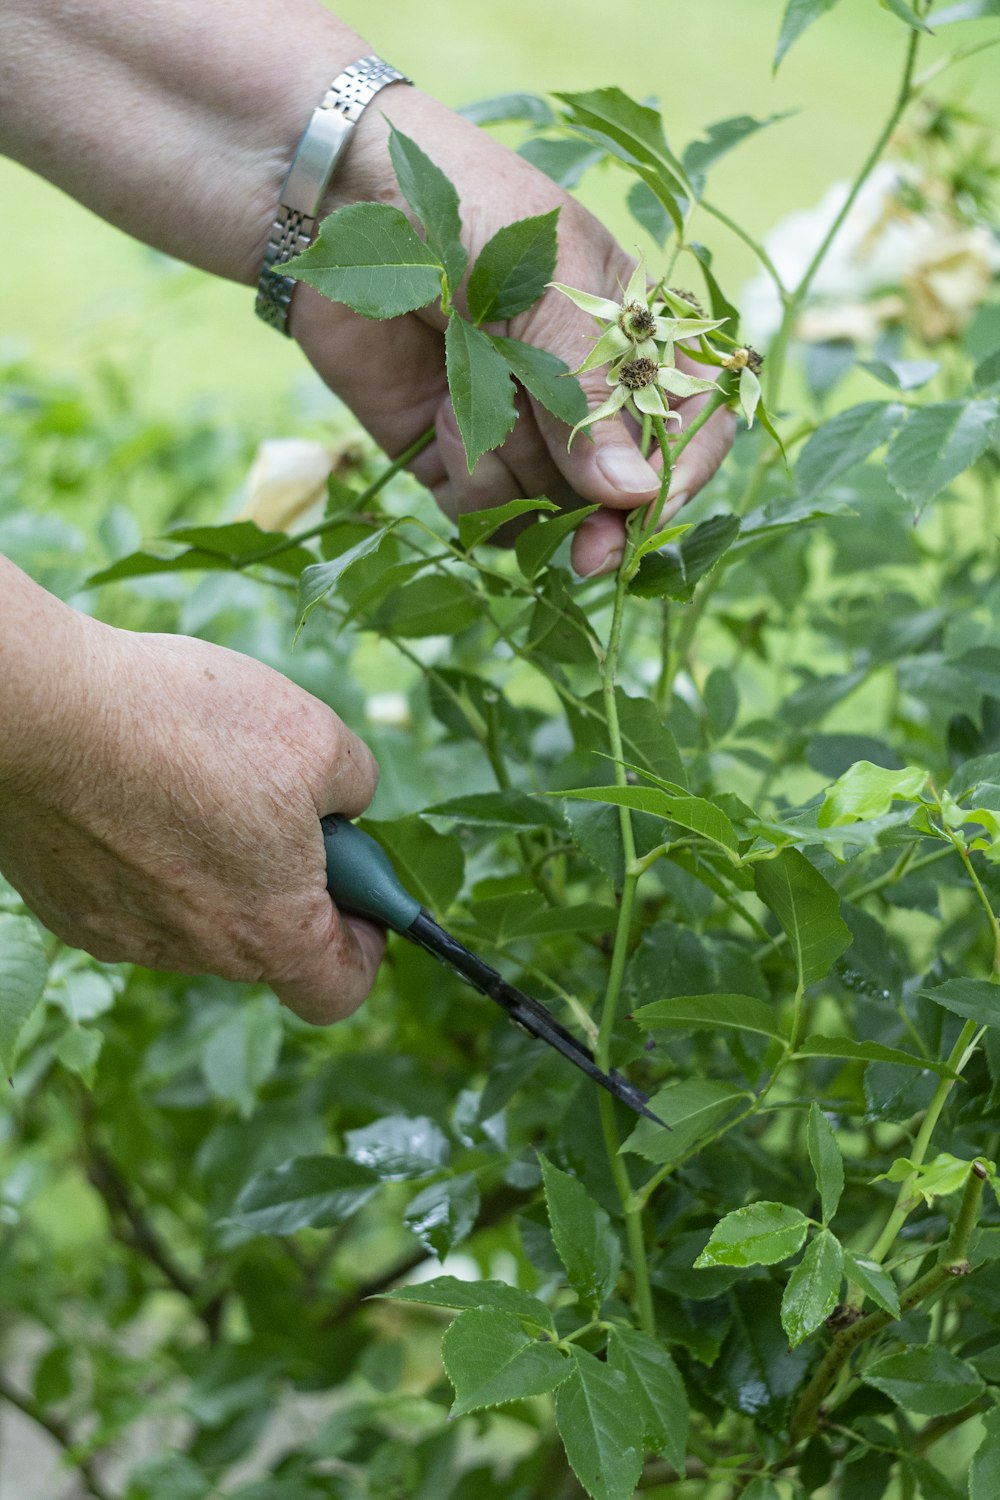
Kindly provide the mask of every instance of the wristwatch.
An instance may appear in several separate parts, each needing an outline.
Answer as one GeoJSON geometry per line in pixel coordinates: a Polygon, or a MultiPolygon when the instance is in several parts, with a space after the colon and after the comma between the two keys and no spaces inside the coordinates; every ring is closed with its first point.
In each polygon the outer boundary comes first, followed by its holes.
{"type": "Polygon", "coordinates": [[[315,111],[300,141],[281,190],[277,215],[271,230],[257,286],[255,313],[273,328],[287,335],[289,308],[296,282],[275,269],[308,247],[315,231],[316,218],[336,165],[345,150],[354,127],[366,106],[381,89],[394,82],[411,82],[403,74],[373,54],[349,66],[333,80],[315,111]]]}

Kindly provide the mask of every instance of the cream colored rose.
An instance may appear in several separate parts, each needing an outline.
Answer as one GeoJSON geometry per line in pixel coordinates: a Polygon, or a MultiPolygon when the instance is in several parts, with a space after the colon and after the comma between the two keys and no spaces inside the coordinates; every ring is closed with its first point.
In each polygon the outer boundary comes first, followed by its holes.
{"type": "Polygon", "coordinates": [[[976,307],[984,300],[1000,262],[1000,249],[986,228],[974,227],[955,231],[942,230],[920,246],[905,269],[903,280],[904,289],[912,305],[914,321],[922,337],[929,343],[961,333],[976,307]]]}
{"type": "Polygon", "coordinates": [[[325,498],[327,481],[341,455],[335,449],[315,441],[291,438],[269,439],[260,445],[248,475],[246,500],[237,519],[249,519],[266,531],[285,531],[306,512],[325,498]]]}

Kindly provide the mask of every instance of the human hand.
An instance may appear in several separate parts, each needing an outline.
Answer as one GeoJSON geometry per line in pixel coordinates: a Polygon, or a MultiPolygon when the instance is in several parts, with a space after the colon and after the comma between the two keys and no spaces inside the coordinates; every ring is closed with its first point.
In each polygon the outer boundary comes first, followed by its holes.
{"type": "MultiPolygon", "coordinates": [[[[384,322],[370,321],[300,284],[292,304],[291,331],[321,375],[391,456],[402,451],[433,423],[436,438],[410,466],[450,516],[543,494],[559,503],[597,502],[603,508],[584,520],[574,535],[572,561],[580,574],[608,571],[621,559],[626,512],[655,498],[658,491],[660,454],[647,463],[638,449],[631,419],[621,416],[597,423],[567,451],[567,429],[538,403],[519,393],[519,419],[504,446],[483,456],[470,476],[446,385],[442,316],[434,308],[384,322]]],[[[405,209],[388,160],[388,120],[414,139],[455,184],[461,203],[464,238],[471,262],[497,229],[515,219],[560,209],[557,280],[617,300],[635,265],[598,221],[544,175],[465,120],[413,88],[392,87],[364,114],[334,183],[335,205],[358,200],[389,201],[405,209]]],[[[496,329],[558,355],[575,368],[598,334],[593,320],[551,289],[531,310],[496,329]]],[[[679,459],[660,521],[663,525],[714,474],[731,443],[735,422],[724,407],[712,416],[679,459]]],[[[607,398],[604,369],[580,376],[592,409],[607,398]]],[[[709,397],[702,393],[674,404],[685,426],[709,397]]],[[[703,373],[680,356],[677,366],[703,373]]]]}
{"type": "Polygon", "coordinates": [[[64,611],[58,628],[72,631],[67,656],[75,665],[51,686],[33,685],[30,713],[17,716],[25,737],[20,745],[5,745],[0,779],[0,867],[38,917],[59,937],[107,962],[128,961],[177,972],[210,972],[232,980],[267,983],[302,1019],[325,1024],[352,1013],[370,990],[385,945],[381,929],[360,918],[338,914],[327,893],[320,815],[335,811],[356,817],[374,794],[378,771],[369,750],[330,709],[277,673],[235,652],[187,637],[131,634],[64,611]]]}

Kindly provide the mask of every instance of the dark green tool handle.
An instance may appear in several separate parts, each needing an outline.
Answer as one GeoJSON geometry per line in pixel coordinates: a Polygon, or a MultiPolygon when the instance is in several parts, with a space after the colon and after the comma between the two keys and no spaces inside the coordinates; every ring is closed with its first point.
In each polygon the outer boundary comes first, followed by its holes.
{"type": "Polygon", "coordinates": [[[386,854],[369,835],[340,815],[329,815],[321,819],[326,850],[327,886],[335,905],[341,910],[367,917],[399,933],[406,933],[420,914],[422,905],[401,884],[386,854]]]}

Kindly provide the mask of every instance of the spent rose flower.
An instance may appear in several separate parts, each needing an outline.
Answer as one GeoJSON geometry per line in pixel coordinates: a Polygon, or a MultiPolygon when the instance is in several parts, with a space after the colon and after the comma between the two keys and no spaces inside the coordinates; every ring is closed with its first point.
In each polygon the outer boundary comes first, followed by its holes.
{"type": "Polygon", "coordinates": [[[570,444],[580,429],[626,408],[641,418],[651,416],[680,423],[680,417],[668,408],[664,392],[680,399],[712,389],[716,383],[675,368],[675,345],[678,340],[708,334],[726,321],[687,316],[693,309],[692,300],[666,289],[660,293],[660,300],[650,302],[645,262],[640,257],[619,303],[557,282],[549,283],[581,309],[606,325],[574,374],[578,375],[609,364],[608,383],[612,388],[610,396],[572,429],[570,444]]]}

